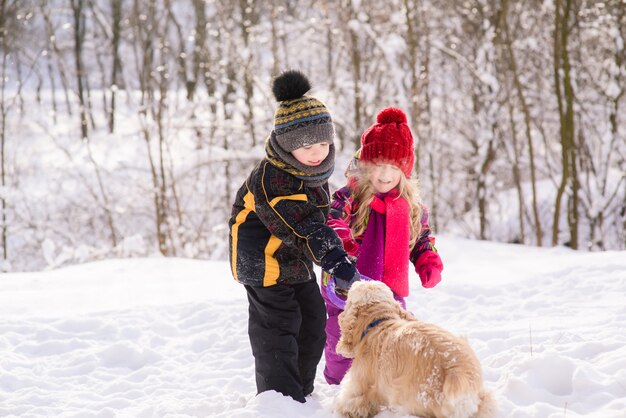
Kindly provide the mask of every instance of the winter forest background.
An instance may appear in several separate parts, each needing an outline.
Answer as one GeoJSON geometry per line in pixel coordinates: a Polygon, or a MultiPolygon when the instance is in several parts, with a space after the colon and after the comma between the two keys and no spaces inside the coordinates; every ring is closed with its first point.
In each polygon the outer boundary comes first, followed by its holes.
{"type": "Polygon", "coordinates": [[[342,172],[362,133],[382,107],[393,105],[406,110],[417,141],[416,169],[435,233],[540,246],[564,245],[583,250],[626,250],[626,48],[626,0],[601,1],[571,0],[390,0],[385,2],[365,0],[315,1],[307,0],[0,0],[1,271],[27,271],[96,259],[154,254],[226,260],[228,249],[227,221],[235,192],[263,152],[263,144],[272,127],[275,102],[270,89],[272,77],[289,68],[304,70],[313,83],[312,94],[327,103],[336,124],[339,157],[331,188],[342,186],[342,172]]]}

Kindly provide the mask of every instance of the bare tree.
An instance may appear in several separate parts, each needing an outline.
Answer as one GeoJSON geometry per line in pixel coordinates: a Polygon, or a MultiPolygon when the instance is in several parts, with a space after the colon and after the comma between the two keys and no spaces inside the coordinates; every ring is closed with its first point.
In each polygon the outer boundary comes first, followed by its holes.
{"type": "Polygon", "coordinates": [[[254,91],[254,87],[252,79],[253,63],[254,53],[251,47],[250,36],[253,28],[259,19],[255,9],[255,2],[251,0],[239,0],[240,14],[241,18],[240,23],[240,28],[244,46],[242,59],[243,63],[242,67],[243,75],[243,80],[247,112],[245,116],[251,138],[251,146],[254,147],[257,143],[255,131],[254,116],[254,106],[253,101],[254,91]]]}
{"type": "MultiPolygon", "coordinates": [[[[6,191],[10,185],[7,151],[7,142],[9,138],[7,134],[9,123],[8,117],[10,112],[16,110],[23,115],[25,111],[22,94],[24,85],[37,66],[37,56],[31,57],[32,61],[28,64],[29,68],[25,75],[22,71],[22,53],[24,34],[30,19],[26,6],[15,0],[0,0],[0,149],[0,240],[2,247],[2,260],[9,260],[8,238],[9,234],[9,218],[8,213],[10,209],[9,201],[6,196],[6,191]],[[14,78],[13,89],[9,89],[7,83],[10,78],[14,78]]],[[[0,263],[0,269],[4,267],[0,263]]]]}
{"type": "MultiPolygon", "coordinates": [[[[410,80],[410,118],[418,129],[418,137],[423,137],[419,131],[422,114],[420,107],[420,90],[419,83],[420,71],[417,69],[419,64],[418,59],[419,38],[417,30],[418,18],[418,6],[416,0],[403,0],[405,12],[406,30],[410,80]]],[[[422,141],[417,141],[416,148],[415,168],[418,173],[420,172],[420,166],[421,154],[420,149],[422,145],[422,141]]]]}
{"type": "MultiPolygon", "coordinates": [[[[194,42],[192,62],[192,78],[188,83],[187,91],[189,100],[193,99],[199,78],[204,79],[207,87],[211,84],[210,77],[207,77],[208,67],[208,60],[207,40],[208,36],[207,29],[208,24],[205,7],[205,2],[202,0],[192,0],[195,14],[195,21],[194,42]]],[[[214,94],[214,88],[209,88],[209,94],[214,94]]]]}
{"type": "MultiPolygon", "coordinates": [[[[279,8],[277,4],[277,0],[270,0],[270,11],[271,37],[271,44],[272,58],[273,60],[271,76],[274,78],[278,76],[280,72],[280,64],[278,48],[279,48],[277,22],[279,14],[279,8]]],[[[327,7],[324,8],[327,10],[327,7]]]]}
{"type": "Polygon", "coordinates": [[[525,243],[526,239],[524,218],[525,210],[525,200],[522,186],[520,168],[520,153],[518,143],[514,113],[514,109],[510,100],[507,100],[507,105],[509,113],[509,117],[511,130],[511,138],[512,140],[510,156],[511,154],[512,165],[513,181],[514,181],[518,199],[518,209],[519,213],[518,220],[519,223],[520,243],[525,243]]]}
{"type": "Polygon", "coordinates": [[[571,77],[571,66],[568,49],[568,39],[571,28],[571,16],[575,16],[573,0],[555,0],[554,61],[554,77],[560,124],[560,135],[562,154],[562,173],[561,180],[556,196],[552,237],[552,244],[557,245],[559,241],[559,227],[562,198],[567,186],[571,187],[571,195],[567,210],[570,235],[569,244],[574,249],[578,249],[578,192],[580,188],[577,169],[577,155],[575,139],[574,104],[574,94],[571,77]]]}
{"type": "Polygon", "coordinates": [[[113,61],[111,69],[110,90],[109,125],[109,132],[112,133],[115,131],[115,125],[116,103],[117,92],[120,86],[120,75],[122,71],[122,65],[119,52],[121,40],[122,4],[123,0],[111,0],[112,19],[111,26],[112,30],[111,47],[113,61]]]}
{"type": "Polygon", "coordinates": [[[173,57],[178,64],[178,73],[181,81],[187,91],[187,99],[192,101],[196,80],[192,79],[188,76],[187,61],[187,54],[185,44],[186,35],[181,24],[176,16],[172,7],[172,0],[164,0],[164,6],[167,20],[175,30],[178,45],[178,49],[171,48],[173,57]]]}
{"type": "MultiPolygon", "coordinates": [[[[48,0],[40,0],[39,9],[44,20],[47,33],[47,39],[52,50],[52,53],[47,52],[48,58],[52,55],[54,56],[58,73],[60,78],[63,89],[67,112],[71,116],[73,112],[72,109],[70,97],[70,87],[69,76],[61,49],[58,44],[56,38],[55,28],[49,12],[48,0]]],[[[54,77],[55,73],[52,69],[51,58],[49,58],[49,73],[51,84],[54,85],[54,77]]],[[[53,103],[55,99],[53,94],[53,103]]]]}
{"type": "MultiPolygon", "coordinates": [[[[6,170],[6,159],[5,150],[6,140],[7,118],[8,109],[6,105],[6,84],[9,48],[7,37],[10,29],[7,26],[9,17],[10,9],[14,4],[7,4],[7,0],[0,0],[0,48],[2,52],[2,60],[0,72],[0,170],[0,184],[4,190],[7,185],[6,170]]],[[[2,259],[7,260],[8,251],[7,246],[7,202],[3,192],[0,196],[1,208],[2,212],[0,221],[1,225],[2,259]]]]}
{"type": "Polygon", "coordinates": [[[73,14],[74,58],[77,86],[77,94],[79,101],[79,116],[81,137],[84,141],[88,136],[89,123],[88,120],[86,95],[84,90],[85,88],[85,72],[83,68],[83,44],[85,36],[86,27],[85,18],[83,11],[84,3],[80,0],[70,0],[73,14]]]}
{"type": "Polygon", "coordinates": [[[83,2],[79,0],[70,0],[73,16],[74,56],[78,93],[81,138],[85,143],[90,161],[93,165],[102,202],[97,202],[101,205],[110,233],[111,244],[114,248],[117,244],[118,240],[111,207],[107,193],[105,189],[103,176],[99,166],[93,155],[89,138],[89,127],[94,125],[89,121],[93,119],[89,110],[90,104],[88,89],[86,86],[86,76],[83,61],[83,45],[86,33],[86,19],[83,2]]]}
{"type": "Polygon", "coordinates": [[[619,218],[620,203],[617,199],[623,183],[626,179],[623,174],[618,180],[615,171],[615,162],[626,161],[624,135],[620,130],[620,104],[626,93],[624,78],[626,71],[626,51],[623,46],[626,39],[626,4],[618,3],[610,3],[601,9],[592,4],[581,10],[576,38],[573,44],[572,52],[578,75],[577,84],[580,88],[593,90],[605,104],[606,110],[603,115],[606,119],[605,124],[598,123],[598,116],[593,110],[596,104],[576,98],[576,105],[579,110],[576,120],[578,128],[577,141],[578,154],[580,163],[581,207],[588,223],[588,248],[605,250],[606,220],[619,218]],[[605,22],[605,32],[596,31],[596,23],[599,19],[605,22]],[[593,66],[584,64],[586,59],[592,59],[602,64],[593,66]],[[603,33],[612,34],[613,42],[605,42],[606,37],[603,33]]]}
{"type": "MultiPolygon", "coordinates": [[[[343,12],[342,23],[348,27],[347,32],[351,54],[351,71],[353,79],[354,90],[353,95],[354,100],[353,104],[354,120],[354,132],[357,133],[361,131],[363,122],[361,117],[363,105],[362,101],[361,56],[358,34],[354,25],[350,24],[355,17],[355,12],[352,0],[342,0],[340,8],[343,12]]],[[[353,136],[356,150],[360,147],[360,136],[357,134],[353,136]]]]}
{"type": "Polygon", "coordinates": [[[146,147],[152,183],[151,191],[155,216],[155,224],[157,243],[159,250],[163,255],[171,255],[171,236],[168,226],[168,203],[166,194],[167,190],[163,158],[163,148],[162,124],[157,128],[158,142],[156,159],[152,145],[154,128],[151,121],[159,119],[154,105],[163,107],[163,101],[158,99],[155,83],[157,67],[155,59],[159,42],[163,40],[163,35],[159,33],[157,10],[157,0],[150,0],[146,6],[139,0],[134,0],[133,6],[134,16],[133,26],[136,41],[133,45],[135,55],[141,94],[140,102],[138,110],[141,123],[141,131],[146,147]]]}
{"type": "Polygon", "coordinates": [[[488,238],[489,215],[488,204],[491,195],[496,191],[492,189],[493,177],[491,173],[496,162],[500,131],[499,114],[500,104],[498,98],[501,89],[496,79],[497,70],[496,66],[497,62],[495,42],[499,21],[496,11],[491,7],[489,2],[484,2],[477,0],[471,4],[471,9],[467,3],[459,7],[458,12],[462,18],[463,28],[461,35],[472,40],[464,46],[466,56],[451,54],[461,63],[465,62],[471,78],[471,87],[470,91],[473,126],[468,132],[462,132],[471,148],[471,153],[467,161],[469,177],[468,181],[475,184],[475,193],[473,197],[477,203],[479,226],[479,238],[484,240],[488,238]]]}
{"type": "MultiPolygon", "coordinates": [[[[513,50],[512,41],[507,18],[508,12],[508,0],[501,0],[500,21],[500,29],[497,33],[502,38],[502,32],[504,32],[504,38],[499,41],[504,45],[509,68],[512,74],[516,93],[524,116],[524,125],[529,157],[532,194],[532,205],[534,221],[536,242],[537,246],[542,246],[543,238],[543,230],[539,214],[537,198],[537,182],[536,175],[534,146],[531,133],[531,119],[530,112],[522,85],[519,72],[516,58],[513,50]]],[[[522,206],[520,206],[520,218],[524,212],[521,212],[522,206]]],[[[519,177],[519,170],[514,175],[519,177]]],[[[510,121],[514,122],[512,116],[510,121]]],[[[517,149],[514,154],[517,156],[517,149]]],[[[524,224],[521,224],[522,229],[524,224]]]]}
{"type": "Polygon", "coordinates": [[[422,173],[429,174],[430,188],[432,193],[428,198],[431,207],[430,216],[430,221],[434,228],[438,230],[438,201],[439,179],[436,175],[435,162],[437,141],[432,132],[430,84],[430,57],[431,51],[429,22],[430,18],[422,0],[403,0],[406,25],[406,38],[408,54],[410,80],[409,97],[411,119],[417,138],[415,146],[415,170],[421,178],[422,173]]]}
{"type": "MultiPolygon", "coordinates": [[[[235,62],[231,57],[225,65],[223,69],[226,73],[228,82],[225,87],[225,93],[223,101],[225,105],[224,115],[227,122],[233,121],[233,110],[232,103],[234,101],[236,89],[233,81],[236,77],[235,62]]],[[[233,202],[233,192],[231,182],[232,177],[234,173],[229,159],[224,159],[224,176],[225,180],[224,193],[226,198],[226,202],[233,202]]],[[[221,21],[219,32],[217,40],[220,47],[220,56],[229,56],[232,50],[231,46],[226,44],[221,41],[225,36],[225,31],[228,27],[226,22],[221,21]]],[[[225,151],[231,150],[231,146],[228,135],[224,135],[223,147],[225,151]]],[[[223,205],[227,208],[229,203],[223,205]]],[[[221,17],[227,16],[229,14],[225,14],[221,17]]],[[[228,38],[232,41],[232,37],[228,38]]]]}

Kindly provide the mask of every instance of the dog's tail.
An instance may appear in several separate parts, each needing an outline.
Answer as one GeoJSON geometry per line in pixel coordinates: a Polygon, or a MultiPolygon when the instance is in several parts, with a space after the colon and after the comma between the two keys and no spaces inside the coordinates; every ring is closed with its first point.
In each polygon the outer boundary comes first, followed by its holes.
{"type": "Polygon", "coordinates": [[[455,367],[454,367],[447,370],[443,387],[443,393],[446,398],[453,399],[457,398],[467,393],[475,393],[480,385],[481,379],[477,371],[455,367]]]}
{"type": "Polygon", "coordinates": [[[463,417],[469,415],[473,418],[491,418],[495,416],[497,412],[497,405],[493,394],[485,388],[479,388],[482,384],[482,380],[479,375],[474,372],[463,371],[458,369],[453,369],[448,371],[443,387],[444,396],[449,399],[456,399],[456,411],[465,410],[463,417]],[[474,394],[468,397],[468,393],[475,394],[478,390],[478,400],[474,394]]]}
{"type": "Polygon", "coordinates": [[[494,396],[492,392],[484,388],[483,388],[479,395],[480,399],[480,403],[478,409],[473,418],[491,418],[495,416],[498,410],[497,403],[494,396]]]}

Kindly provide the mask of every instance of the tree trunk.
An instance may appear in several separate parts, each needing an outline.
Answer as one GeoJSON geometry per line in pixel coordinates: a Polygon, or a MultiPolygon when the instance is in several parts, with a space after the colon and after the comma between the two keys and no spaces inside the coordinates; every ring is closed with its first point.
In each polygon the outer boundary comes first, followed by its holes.
{"type": "MultiPolygon", "coordinates": [[[[406,28],[406,39],[408,52],[410,79],[410,122],[418,134],[418,138],[422,138],[417,128],[420,126],[419,89],[418,85],[419,81],[418,67],[418,36],[413,24],[417,24],[416,13],[417,8],[413,0],[404,0],[406,28]]],[[[418,174],[420,173],[420,160],[422,141],[418,139],[415,146],[415,169],[418,174]]]]}
{"type": "MultiPolygon", "coordinates": [[[[359,47],[359,38],[357,33],[352,26],[349,29],[349,34],[351,50],[351,58],[354,88],[354,131],[358,133],[361,131],[362,123],[361,113],[362,105],[361,70],[361,53],[359,47]]],[[[348,6],[349,14],[348,21],[354,18],[354,12],[352,0],[348,0],[348,6]]],[[[360,135],[355,135],[354,139],[355,149],[360,149],[360,135]]]]}
{"type": "Polygon", "coordinates": [[[519,151],[517,143],[517,136],[512,103],[508,100],[509,117],[511,124],[512,146],[513,150],[512,151],[512,170],[513,178],[517,193],[518,201],[519,219],[518,217],[520,232],[520,243],[524,244],[526,241],[525,234],[524,217],[525,209],[524,196],[522,188],[521,179],[519,157],[519,151]]]}
{"type": "Polygon", "coordinates": [[[245,99],[247,110],[245,117],[246,123],[248,127],[251,138],[251,146],[255,147],[257,143],[255,131],[254,116],[254,105],[253,101],[254,91],[254,87],[252,79],[253,53],[249,41],[249,33],[253,24],[256,19],[252,9],[254,7],[251,0],[239,0],[241,16],[241,28],[244,44],[244,49],[246,52],[246,56],[244,56],[243,71],[245,99]]]}
{"type": "Polygon", "coordinates": [[[103,87],[100,89],[102,101],[102,110],[108,120],[109,117],[108,100],[107,93],[107,89],[104,87],[107,86],[107,80],[106,75],[107,73],[106,68],[106,64],[104,60],[104,54],[96,54],[96,61],[98,65],[100,78],[100,85],[103,87]]]}
{"type": "MultiPolygon", "coordinates": [[[[440,185],[440,177],[435,167],[435,158],[439,145],[439,141],[433,135],[431,104],[430,79],[430,70],[431,38],[429,26],[426,22],[423,27],[423,35],[425,42],[425,46],[422,52],[422,64],[420,70],[419,78],[421,82],[419,90],[423,99],[423,104],[421,107],[419,124],[424,128],[417,130],[418,138],[418,142],[425,142],[422,148],[428,156],[428,167],[430,174],[430,183],[432,193],[427,197],[432,209],[429,214],[430,221],[433,226],[435,231],[439,231],[439,203],[440,195],[439,191],[440,185]]],[[[425,23],[428,18],[425,11],[423,2],[420,2],[421,13],[420,17],[425,23]]],[[[421,176],[421,167],[416,167],[418,176],[421,176]]]]}
{"type": "MultiPolygon", "coordinates": [[[[6,0],[0,0],[0,48],[2,52],[2,64],[0,76],[0,170],[1,189],[5,189],[7,184],[5,163],[6,159],[5,152],[6,128],[6,123],[7,111],[5,97],[7,60],[7,32],[5,18],[6,4],[6,0]]],[[[7,203],[4,194],[0,194],[1,208],[1,230],[2,252],[2,258],[6,261],[8,257],[7,240],[7,203]]]]}
{"type": "Polygon", "coordinates": [[[562,19],[560,8],[562,0],[555,0],[555,23],[553,48],[554,62],[554,70],[555,90],[558,108],[560,125],[561,154],[562,162],[562,171],[561,180],[557,190],[555,202],[552,235],[552,245],[555,246],[559,244],[559,228],[561,207],[563,195],[570,176],[569,171],[567,144],[566,138],[564,116],[562,92],[561,91],[561,82],[559,73],[561,69],[561,41],[562,31],[561,26],[565,25],[562,19]]]}
{"type": "Polygon", "coordinates": [[[566,110],[565,119],[569,154],[568,158],[568,162],[570,166],[572,194],[569,207],[568,221],[570,229],[570,245],[574,250],[579,248],[578,232],[579,216],[579,197],[580,185],[578,173],[578,158],[577,145],[575,140],[576,132],[574,117],[574,102],[575,98],[571,78],[571,65],[569,57],[568,46],[570,12],[573,5],[571,0],[566,0],[565,15],[565,23],[562,27],[562,35],[561,39],[563,56],[564,88],[566,103],[566,110]]]}
{"type": "Polygon", "coordinates": [[[82,141],[88,139],[88,125],[86,109],[86,103],[84,91],[84,83],[83,79],[84,75],[82,60],[82,48],[84,31],[83,6],[83,2],[80,0],[71,0],[71,4],[74,21],[73,31],[74,39],[74,53],[76,76],[78,91],[77,93],[79,101],[79,116],[81,136],[82,141]]]}
{"type": "MultiPolygon", "coordinates": [[[[514,83],[518,98],[524,115],[525,133],[528,146],[530,169],[532,196],[532,204],[535,227],[535,232],[536,242],[538,246],[542,246],[543,240],[543,230],[538,208],[537,198],[535,158],[534,153],[534,147],[531,132],[531,122],[530,113],[522,86],[515,56],[513,49],[507,18],[508,8],[508,0],[502,0],[502,12],[501,10],[502,25],[505,35],[505,42],[509,66],[513,74],[514,83]]],[[[517,148],[514,155],[517,157],[517,148]]]]}
{"type": "Polygon", "coordinates": [[[486,179],[490,169],[495,160],[496,154],[496,146],[495,142],[496,130],[497,124],[492,125],[492,134],[489,140],[487,150],[479,172],[477,186],[477,195],[479,211],[480,233],[480,239],[484,240],[488,239],[487,232],[488,221],[487,216],[488,209],[487,204],[487,188],[486,179]]]}
{"type": "Polygon", "coordinates": [[[205,8],[205,1],[201,0],[193,0],[193,5],[195,13],[195,35],[192,64],[192,80],[189,81],[187,90],[188,94],[188,99],[192,101],[199,79],[201,78],[205,79],[205,84],[208,77],[204,74],[209,71],[207,70],[208,60],[206,48],[207,48],[207,22],[205,8]]]}
{"type": "MultiPolygon", "coordinates": [[[[164,6],[167,12],[167,26],[173,26],[178,37],[178,50],[173,53],[176,61],[178,64],[178,74],[186,90],[186,97],[188,101],[192,101],[194,96],[197,80],[196,78],[189,79],[187,72],[186,56],[187,56],[185,45],[186,41],[182,26],[178,21],[172,7],[171,0],[165,0],[164,6]]],[[[165,46],[169,44],[168,36],[164,35],[163,41],[165,46]]],[[[169,52],[170,46],[162,48],[163,52],[166,48],[169,52]]],[[[161,64],[167,68],[167,63],[161,64]]]]}
{"type": "Polygon", "coordinates": [[[270,0],[270,13],[271,35],[272,64],[272,70],[271,74],[272,80],[280,74],[280,62],[279,57],[278,46],[277,23],[279,15],[278,8],[276,4],[278,0],[270,0]]]}
{"type": "Polygon", "coordinates": [[[118,78],[121,71],[121,60],[119,55],[119,51],[121,35],[121,24],[122,14],[121,12],[122,0],[111,0],[112,14],[112,41],[111,45],[113,58],[113,63],[111,71],[110,89],[111,93],[110,99],[109,118],[109,132],[114,134],[115,128],[116,96],[119,86],[118,78]]]}
{"type": "Polygon", "coordinates": [[[52,63],[51,55],[49,52],[46,56],[48,74],[50,85],[51,94],[52,116],[53,123],[56,125],[57,123],[57,119],[58,109],[56,97],[56,87],[55,74],[53,70],[52,63]]]}
{"type": "Polygon", "coordinates": [[[574,107],[574,95],[571,77],[571,66],[568,53],[569,19],[573,0],[556,0],[555,23],[555,79],[559,111],[560,129],[562,152],[562,165],[563,173],[560,186],[557,191],[557,196],[555,206],[555,216],[553,230],[553,246],[558,244],[558,224],[562,197],[568,184],[571,188],[571,195],[567,207],[567,217],[570,235],[569,246],[574,249],[578,249],[578,226],[579,192],[580,186],[578,178],[577,155],[575,139],[574,107]],[[560,10],[563,1],[565,1],[565,6],[562,15],[560,10]],[[563,80],[561,80],[561,70],[563,74],[563,80]]]}
{"type": "Polygon", "coordinates": [[[89,159],[93,163],[102,202],[102,206],[105,218],[111,234],[111,243],[114,248],[117,244],[117,236],[110,205],[106,191],[104,186],[104,182],[97,163],[93,156],[89,142],[89,124],[88,109],[90,105],[85,98],[84,84],[85,85],[84,71],[82,59],[83,45],[85,34],[85,18],[83,10],[83,2],[79,0],[71,0],[72,9],[74,20],[74,46],[76,74],[80,107],[80,113],[81,139],[86,143],[89,159]]]}
{"type": "Polygon", "coordinates": [[[56,40],[56,36],[54,32],[54,29],[48,8],[47,0],[40,0],[40,9],[46,25],[47,35],[51,47],[54,52],[61,81],[63,86],[67,112],[71,117],[73,113],[70,98],[69,90],[70,90],[68,78],[64,60],[61,52],[56,40]]]}
{"type": "MultiPolygon", "coordinates": [[[[158,173],[159,177],[158,182],[159,187],[158,191],[162,214],[161,220],[164,224],[164,229],[170,244],[166,250],[167,255],[176,256],[176,248],[172,224],[171,213],[168,190],[175,190],[173,179],[170,186],[167,176],[166,163],[165,164],[167,147],[166,140],[165,123],[168,94],[167,83],[168,77],[161,73],[159,84],[159,96],[156,104],[157,108],[154,114],[157,127],[158,137],[158,173]]],[[[160,66],[167,68],[166,60],[163,56],[165,52],[164,50],[161,56],[162,60],[160,66]]],[[[161,41],[165,41],[162,37],[161,41]]]]}
{"type": "Polygon", "coordinates": [[[150,0],[146,6],[141,0],[135,0],[133,7],[135,17],[143,15],[145,19],[135,22],[135,49],[141,94],[140,98],[139,115],[142,125],[141,130],[146,146],[152,184],[151,190],[155,216],[155,226],[158,249],[162,255],[166,256],[170,255],[169,239],[167,229],[167,202],[163,191],[165,186],[159,171],[159,161],[155,162],[152,147],[152,135],[150,122],[156,120],[158,124],[158,117],[154,108],[157,99],[155,94],[154,75],[153,69],[155,65],[154,52],[154,41],[159,37],[156,10],[156,0],[150,0]]]}

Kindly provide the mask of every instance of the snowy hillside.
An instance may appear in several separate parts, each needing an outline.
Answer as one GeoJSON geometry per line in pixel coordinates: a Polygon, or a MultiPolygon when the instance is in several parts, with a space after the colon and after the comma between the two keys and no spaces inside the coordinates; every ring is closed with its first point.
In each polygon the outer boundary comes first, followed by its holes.
{"type": "MultiPolygon", "coordinates": [[[[337,417],[331,410],[335,388],[327,386],[319,372],[314,395],[303,406],[274,392],[255,397],[253,362],[247,338],[247,304],[244,290],[232,280],[227,263],[180,259],[146,258],[104,261],[39,273],[16,273],[0,275],[0,416],[5,417],[282,417],[337,417]]],[[[581,253],[563,249],[545,249],[472,241],[440,236],[437,242],[445,264],[442,283],[434,289],[422,289],[414,273],[407,307],[419,318],[467,336],[482,362],[486,383],[498,396],[502,417],[623,417],[626,406],[626,252],[581,253]]],[[[383,411],[378,418],[402,417],[394,411],[383,411]]]]}

